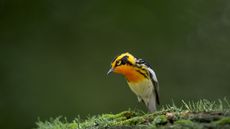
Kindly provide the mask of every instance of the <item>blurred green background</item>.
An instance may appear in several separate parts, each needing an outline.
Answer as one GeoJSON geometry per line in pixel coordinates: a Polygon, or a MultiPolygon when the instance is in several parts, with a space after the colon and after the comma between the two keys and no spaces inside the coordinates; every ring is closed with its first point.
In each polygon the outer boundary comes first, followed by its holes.
{"type": "MultiPolygon", "coordinates": [[[[148,61],[153,67],[158,77],[160,84],[160,94],[161,104],[171,104],[172,99],[178,104],[182,99],[187,100],[196,100],[200,98],[204,98],[212,100],[230,96],[230,5],[230,1],[226,0],[207,0],[147,1],[120,1],[92,0],[82,1],[72,0],[64,1],[58,0],[54,1],[50,0],[0,0],[0,57],[1,61],[0,66],[0,128],[10,129],[19,128],[23,129],[36,127],[35,122],[39,119],[46,120],[52,117],[65,116],[70,120],[79,115],[83,117],[96,114],[105,113],[116,113],[130,108],[134,109],[137,105],[137,100],[135,95],[131,92],[122,76],[113,74],[107,77],[106,73],[110,66],[110,62],[116,55],[127,51],[148,61]]],[[[146,110],[144,106],[140,104],[138,108],[146,110]]]]}

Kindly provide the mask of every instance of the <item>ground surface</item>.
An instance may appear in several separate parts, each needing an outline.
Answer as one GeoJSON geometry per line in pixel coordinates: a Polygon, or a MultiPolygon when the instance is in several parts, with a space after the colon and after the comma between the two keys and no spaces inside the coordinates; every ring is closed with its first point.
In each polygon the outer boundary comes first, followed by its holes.
{"type": "Polygon", "coordinates": [[[96,116],[93,116],[85,120],[78,118],[70,122],[61,117],[49,120],[44,122],[40,121],[37,122],[37,129],[97,129],[153,129],[157,128],[158,129],[230,129],[230,104],[228,100],[224,99],[225,100],[220,100],[213,102],[206,100],[201,100],[197,102],[186,102],[182,101],[183,105],[184,106],[178,107],[174,105],[175,104],[163,106],[161,110],[151,114],[147,114],[142,112],[132,111],[126,111],[116,114],[104,114],[96,116]]]}

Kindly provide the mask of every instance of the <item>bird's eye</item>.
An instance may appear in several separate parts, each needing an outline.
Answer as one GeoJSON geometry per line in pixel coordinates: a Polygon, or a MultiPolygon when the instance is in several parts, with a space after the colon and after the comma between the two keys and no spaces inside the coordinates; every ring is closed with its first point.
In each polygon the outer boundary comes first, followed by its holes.
{"type": "Polygon", "coordinates": [[[119,61],[118,60],[116,64],[117,66],[121,65],[122,61],[120,60],[119,61]]]}

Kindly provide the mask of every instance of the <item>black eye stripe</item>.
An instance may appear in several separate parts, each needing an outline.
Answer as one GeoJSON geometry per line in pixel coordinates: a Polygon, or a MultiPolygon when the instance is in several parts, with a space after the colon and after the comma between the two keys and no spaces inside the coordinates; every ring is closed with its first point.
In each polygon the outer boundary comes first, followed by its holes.
{"type": "MultiPolygon", "coordinates": [[[[123,57],[115,62],[115,68],[116,66],[125,65],[134,65],[128,60],[129,56],[128,57],[127,55],[123,57]]],[[[118,58],[116,57],[114,61],[118,58]]]]}
{"type": "Polygon", "coordinates": [[[121,62],[122,65],[126,64],[127,61],[122,59],[121,62]]]}
{"type": "Polygon", "coordinates": [[[125,63],[130,62],[128,60],[128,56],[125,56],[121,59],[122,63],[123,64],[127,64],[125,63]]]}

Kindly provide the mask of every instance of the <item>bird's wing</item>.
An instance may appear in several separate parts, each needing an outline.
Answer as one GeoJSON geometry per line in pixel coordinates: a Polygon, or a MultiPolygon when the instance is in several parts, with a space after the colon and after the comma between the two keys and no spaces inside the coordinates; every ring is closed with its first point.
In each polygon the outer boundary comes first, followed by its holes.
{"type": "Polygon", "coordinates": [[[155,93],[156,97],[157,104],[160,104],[159,97],[159,83],[156,76],[155,72],[149,67],[148,70],[150,73],[151,80],[153,84],[154,88],[153,90],[155,90],[153,92],[155,93]]]}
{"type": "Polygon", "coordinates": [[[159,83],[157,79],[156,75],[152,68],[150,64],[147,63],[147,62],[140,58],[137,58],[136,61],[137,64],[148,66],[147,67],[150,74],[151,80],[154,87],[153,89],[154,91],[153,92],[155,93],[156,97],[157,104],[160,104],[159,97],[159,83]]]}

